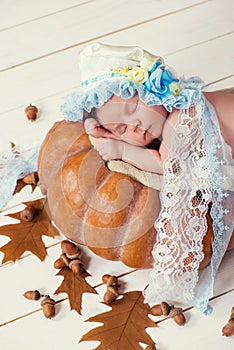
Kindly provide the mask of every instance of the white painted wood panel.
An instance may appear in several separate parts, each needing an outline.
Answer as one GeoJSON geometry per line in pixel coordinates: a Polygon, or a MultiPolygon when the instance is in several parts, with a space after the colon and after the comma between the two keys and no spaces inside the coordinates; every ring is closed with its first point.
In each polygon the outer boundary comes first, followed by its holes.
{"type": "Polygon", "coordinates": [[[186,50],[191,47],[208,41],[231,32],[234,30],[234,2],[231,0],[223,0],[225,1],[214,0],[214,1],[204,3],[174,14],[173,15],[163,16],[152,22],[146,23],[138,27],[128,29],[128,30],[114,34],[105,38],[105,42],[112,44],[135,45],[143,46],[147,50],[154,52],[156,54],[166,56],[176,53],[178,51],[186,50]]]}
{"type": "Polygon", "coordinates": [[[21,25],[28,22],[38,20],[39,18],[54,15],[59,12],[66,11],[71,8],[85,4],[88,2],[93,2],[96,0],[39,0],[41,1],[23,0],[18,1],[16,0],[1,0],[0,5],[1,20],[0,25],[0,31],[8,29],[21,25]]]}
{"type": "Polygon", "coordinates": [[[46,17],[22,25],[0,33],[0,42],[2,43],[0,48],[1,64],[0,68],[5,69],[49,54],[54,53],[74,45],[76,46],[94,39],[103,37],[114,32],[119,31],[142,22],[182,9],[187,6],[199,4],[199,2],[193,0],[176,2],[172,0],[164,1],[135,1],[133,6],[130,7],[130,13],[124,9],[128,8],[127,0],[112,1],[106,0],[98,0],[100,1],[86,3],[84,6],[80,6],[46,17]]]}

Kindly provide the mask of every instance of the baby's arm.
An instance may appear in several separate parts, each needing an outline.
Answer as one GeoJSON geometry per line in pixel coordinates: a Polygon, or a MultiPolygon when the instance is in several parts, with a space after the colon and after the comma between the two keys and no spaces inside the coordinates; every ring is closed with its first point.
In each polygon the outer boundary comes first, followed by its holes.
{"type": "Polygon", "coordinates": [[[120,140],[111,139],[105,138],[98,138],[96,149],[105,161],[115,159],[119,159],[124,161],[142,170],[151,172],[161,174],[163,173],[162,162],[160,154],[158,151],[132,145],[120,140]]]}

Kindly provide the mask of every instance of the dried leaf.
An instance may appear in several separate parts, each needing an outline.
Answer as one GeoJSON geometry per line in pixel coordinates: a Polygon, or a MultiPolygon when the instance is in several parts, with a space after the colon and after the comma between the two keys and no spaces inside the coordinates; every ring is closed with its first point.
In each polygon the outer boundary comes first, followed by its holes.
{"type": "MultiPolygon", "coordinates": [[[[28,186],[28,184],[24,183],[22,179],[21,179],[17,181],[15,189],[13,194],[19,193],[25,186],[28,186]]],[[[33,193],[37,186],[38,185],[31,184],[32,189],[32,193],[33,193]]]]}
{"type": "Polygon", "coordinates": [[[158,326],[147,316],[150,310],[149,304],[144,304],[144,299],[142,293],[139,291],[132,291],[124,294],[122,299],[117,300],[111,304],[112,310],[95,316],[88,319],[87,322],[100,322],[104,324],[90,331],[81,338],[80,342],[85,341],[100,341],[101,343],[95,350],[137,350],[142,350],[138,342],[141,342],[153,347],[154,343],[150,336],[146,333],[145,328],[150,327],[154,327],[158,326]]]}
{"type": "Polygon", "coordinates": [[[71,311],[72,309],[76,310],[79,314],[81,314],[82,302],[82,294],[85,293],[92,293],[97,294],[96,290],[91,286],[89,285],[85,279],[87,277],[91,275],[86,271],[85,271],[79,276],[80,275],[75,275],[68,267],[64,267],[56,274],[64,277],[64,279],[60,286],[57,289],[54,294],[65,293],[68,295],[71,311]]]}
{"type": "MultiPolygon", "coordinates": [[[[34,219],[30,222],[25,221],[15,224],[10,224],[0,227],[0,235],[8,236],[11,240],[7,244],[0,248],[0,249],[4,254],[4,258],[2,263],[9,261],[15,261],[26,251],[30,251],[38,257],[42,262],[45,258],[47,253],[45,247],[44,243],[42,240],[42,234],[50,237],[54,237],[56,231],[54,227],[51,225],[51,221],[45,210],[45,199],[40,199],[35,201],[30,201],[23,204],[32,205],[35,207],[36,211],[34,219]]],[[[20,220],[20,212],[15,213],[7,216],[20,220]]]]}

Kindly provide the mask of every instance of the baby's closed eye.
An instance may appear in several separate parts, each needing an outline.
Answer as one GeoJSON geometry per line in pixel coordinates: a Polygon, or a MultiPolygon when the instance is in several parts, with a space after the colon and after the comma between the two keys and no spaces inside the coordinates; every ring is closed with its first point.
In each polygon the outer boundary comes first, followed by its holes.
{"type": "Polygon", "coordinates": [[[127,126],[126,124],[121,124],[117,125],[117,126],[115,130],[116,133],[120,135],[122,135],[126,132],[127,126]]]}
{"type": "Polygon", "coordinates": [[[120,136],[124,134],[125,133],[127,129],[127,125],[123,123],[114,123],[116,124],[105,125],[106,130],[107,130],[112,133],[112,134],[116,136],[120,136]]]}

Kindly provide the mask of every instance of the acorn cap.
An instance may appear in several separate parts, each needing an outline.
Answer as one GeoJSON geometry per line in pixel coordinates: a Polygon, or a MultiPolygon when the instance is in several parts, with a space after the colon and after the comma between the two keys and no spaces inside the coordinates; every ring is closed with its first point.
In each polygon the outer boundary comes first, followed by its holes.
{"type": "Polygon", "coordinates": [[[183,309],[178,307],[179,308],[172,308],[169,314],[170,317],[173,318],[178,315],[182,313],[183,311],[183,309]]]}
{"type": "Polygon", "coordinates": [[[26,113],[31,110],[36,111],[34,112],[38,112],[38,108],[36,106],[29,104],[31,105],[28,105],[25,109],[25,113],[26,113]]]}
{"type": "Polygon", "coordinates": [[[161,308],[164,316],[168,316],[171,310],[171,306],[166,302],[161,302],[161,308]]]}
{"type": "Polygon", "coordinates": [[[53,304],[55,304],[55,300],[49,297],[45,297],[42,301],[41,304],[42,307],[47,304],[55,305],[53,304]]]}

